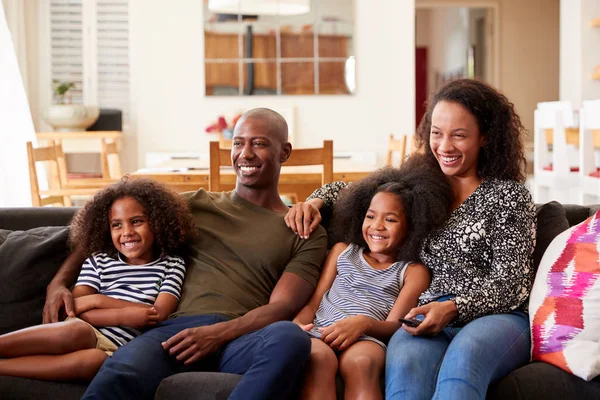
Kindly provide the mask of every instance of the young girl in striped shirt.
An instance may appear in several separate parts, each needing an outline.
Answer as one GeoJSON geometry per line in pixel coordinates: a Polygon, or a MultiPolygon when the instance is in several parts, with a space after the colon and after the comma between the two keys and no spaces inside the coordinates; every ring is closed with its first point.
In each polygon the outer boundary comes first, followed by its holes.
{"type": "Polygon", "coordinates": [[[400,169],[386,168],[349,187],[337,201],[333,217],[333,236],[340,240],[331,250],[326,260],[316,290],[308,303],[294,319],[312,338],[312,347],[308,373],[301,399],[336,399],[335,377],[339,371],[345,384],[345,398],[381,398],[380,377],[384,366],[386,342],[401,325],[399,318],[404,317],[417,304],[420,294],[430,285],[430,272],[417,258],[422,239],[448,218],[452,194],[441,173],[419,156],[412,156],[400,169]]]}
{"type": "Polygon", "coordinates": [[[70,239],[74,247],[91,255],[84,263],[72,293],[75,300],[74,313],[62,322],[31,327],[0,336],[0,374],[46,380],[89,380],[94,376],[105,359],[121,346],[140,334],[140,329],[151,327],[164,320],[176,309],[185,273],[184,261],[180,256],[193,232],[193,222],[186,203],[176,194],[157,182],[139,179],[133,180],[125,179],[100,191],[75,216],[70,227],[70,239]]]}

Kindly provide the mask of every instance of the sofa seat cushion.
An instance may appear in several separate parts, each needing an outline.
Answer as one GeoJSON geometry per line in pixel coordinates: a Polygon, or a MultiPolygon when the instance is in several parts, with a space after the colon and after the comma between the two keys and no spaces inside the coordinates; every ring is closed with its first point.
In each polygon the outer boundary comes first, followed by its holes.
{"type": "Polygon", "coordinates": [[[0,334],[42,323],[42,312],[45,301],[46,287],[70,252],[67,244],[68,234],[68,227],[42,227],[24,231],[14,231],[0,230],[0,275],[0,334]]]}
{"type": "Polygon", "coordinates": [[[241,375],[215,372],[188,372],[176,374],[162,380],[155,395],[155,400],[177,400],[181,399],[192,400],[223,400],[227,399],[242,377],[241,375]]]}
{"type": "Polygon", "coordinates": [[[488,400],[503,400],[507,399],[516,400],[577,400],[600,399],[600,377],[591,381],[587,381],[566,372],[552,365],[541,362],[534,362],[516,370],[490,387],[487,397],[488,400]]]}
{"type": "Polygon", "coordinates": [[[28,400],[49,399],[72,400],[77,400],[81,398],[86,389],[87,385],[82,383],[64,383],[52,382],[5,376],[0,376],[0,398],[3,400],[28,400]]]}

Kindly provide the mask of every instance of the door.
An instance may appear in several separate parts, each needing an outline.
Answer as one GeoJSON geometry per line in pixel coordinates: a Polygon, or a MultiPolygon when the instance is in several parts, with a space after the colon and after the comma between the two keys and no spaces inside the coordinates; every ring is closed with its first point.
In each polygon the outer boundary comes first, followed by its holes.
{"type": "Polygon", "coordinates": [[[427,47],[416,47],[415,62],[415,99],[416,123],[415,127],[417,128],[425,112],[426,108],[425,102],[426,102],[428,96],[427,81],[428,72],[427,63],[427,47]]]}

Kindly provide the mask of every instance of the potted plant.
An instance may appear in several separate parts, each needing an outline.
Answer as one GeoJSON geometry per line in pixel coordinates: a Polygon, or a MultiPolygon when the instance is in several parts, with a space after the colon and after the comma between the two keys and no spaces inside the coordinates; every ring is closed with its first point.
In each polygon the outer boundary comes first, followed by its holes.
{"type": "Polygon", "coordinates": [[[44,120],[56,131],[84,131],[96,121],[99,115],[99,108],[94,106],[86,106],[79,104],[71,104],[71,91],[76,88],[76,83],[71,81],[66,81],[54,80],[52,85],[53,87],[53,96],[54,104],[44,110],[44,120]]]}

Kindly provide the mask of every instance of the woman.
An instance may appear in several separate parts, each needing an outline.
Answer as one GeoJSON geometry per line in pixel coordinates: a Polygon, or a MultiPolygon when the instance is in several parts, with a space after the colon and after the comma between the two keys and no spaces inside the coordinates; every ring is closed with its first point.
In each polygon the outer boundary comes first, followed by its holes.
{"type": "MultiPolygon", "coordinates": [[[[406,315],[406,319],[423,319],[417,327],[404,326],[395,333],[388,346],[386,365],[386,398],[415,399],[484,399],[489,384],[529,361],[530,343],[528,317],[524,310],[533,278],[532,256],[535,233],[535,207],[529,193],[523,184],[525,161],[522,143],[524,129],[512,105],[505,96],[483,82],[465,79],[450,82],[433,95],[417,132],[417,141],[431,160],[435,160],[450,183],[454,198],[451,216],[442,228],[430,234],[421,250],[420,258],[432,273],[431,285],[420,297],[419,306],[406,315]]],[[[316,190],[306,203],[296,205],[286,216],[286,224],[303,237],[307,237],[320,221],[319,207],[331,207],[345,183],[337,182],[316,190]]]]}

